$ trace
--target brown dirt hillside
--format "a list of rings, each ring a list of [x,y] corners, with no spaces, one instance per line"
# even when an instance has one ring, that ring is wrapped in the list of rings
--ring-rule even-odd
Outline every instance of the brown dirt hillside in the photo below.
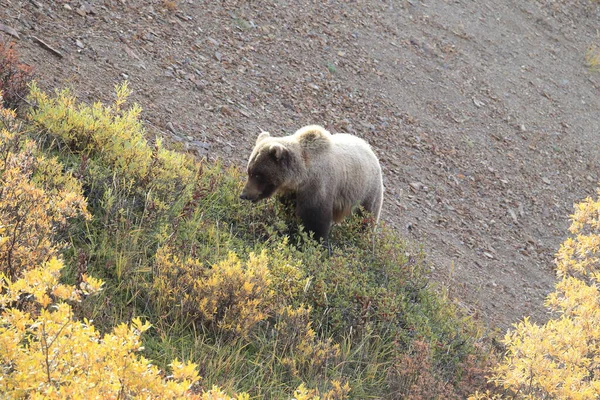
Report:
[[[450,288],[452,296],[469,312],[493,326],[503,329],[527,314],[539,320],[545,319],[544,298],[554,283],[552,256],[566,236],[573,203],[594,193],[599,178],[600,74],[588,71],[583,58],[588,47],[598,42],[600,3],[585,0],[473,1],[467,0],[331,1],[285,0],[219,1],[113,0],[89,1],[0,0],[0,41],[15,41],[23,61],[35,67],[44,89],[68,86],[84,101],[111,101],[115,84],[127,79],[134,92],[133,99],[142,106],[149,131],[183,143],[186,149],[197,154],[223,158],[242,166],[261,128],[275,134],[288,134],[305,124],[318,123],[335,132],[349,132],[367,139],[379,154],[384,168],[386,191],[383,219],[416,244],[422,243],[432,262],[434,279]]]

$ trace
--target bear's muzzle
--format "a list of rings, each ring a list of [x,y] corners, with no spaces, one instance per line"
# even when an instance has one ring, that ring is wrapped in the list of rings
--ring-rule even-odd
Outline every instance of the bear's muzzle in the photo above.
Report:
[[[246,200],[250,201],[254,203],[261,199],[260,193],[258,193],[250,194],[246,187],[245,187],[239,197],[242,200]]]

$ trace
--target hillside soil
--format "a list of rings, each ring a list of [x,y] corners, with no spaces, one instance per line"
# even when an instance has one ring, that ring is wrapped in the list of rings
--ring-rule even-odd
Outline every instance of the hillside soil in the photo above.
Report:
[[[110,102],[114,97],[114,85],[127,79],[133,92],[132,99],[143,107],[149,137],[160,135],[199,156],[218,158],[243,167],[259,131],[267,130],[276,135],[290,134],[305,124],[321,124],[333,132],[348,132],[369,140],[382,162],[386,192],[382,219],[412,242],[422,244],[432,265],[434,280],[446,287],[463,309],[493,328],[505,329],[527,314],[541,322],[548,316],[542,302],[554,285],[553,256],[566,235],[573,203],[594,194],[599,177],[600,131],[600,74],[588,70],[583,59],[589,47],[598,44],[599,3],[586,0],[481,0],[315,1],[299,0],[207,1],[123,0],[85,1],[0,0],[0,41],[14,41],[22,60],[35,68],[40,85],[47,90],[69,86],[81,100]]]

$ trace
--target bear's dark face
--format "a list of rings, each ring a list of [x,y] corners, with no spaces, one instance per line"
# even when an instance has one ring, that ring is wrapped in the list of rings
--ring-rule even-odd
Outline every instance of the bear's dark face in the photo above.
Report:
[[[241,199],[256,202],[268,198],[274,194],[277,190],[283,184],[286,171],[285,166],[281,164],[284,160],[283,155],[286,151],[282,146],[278,145],[270,148],[263,148],[253,154],[248,165],[248,180],[240,196]]]
[[[250,172],[249,170],[247,182],[240,196],[241,199],[256,202],[269,197],[273,195],[277,189],[277,186],[271,181],[270,177],[260,172]]]

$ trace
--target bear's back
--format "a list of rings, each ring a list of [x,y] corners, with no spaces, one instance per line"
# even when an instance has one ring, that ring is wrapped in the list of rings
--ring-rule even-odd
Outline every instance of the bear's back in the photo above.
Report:
[[[372,168],[379,171],[379,161],[369,144],[364,140],[356,136],[349,134],[344,134],[343,133],[331,135],[332,155],[338,162],[347,159],[347,161],[362,167]],[[365,162],[368,160],[372,162]]]

